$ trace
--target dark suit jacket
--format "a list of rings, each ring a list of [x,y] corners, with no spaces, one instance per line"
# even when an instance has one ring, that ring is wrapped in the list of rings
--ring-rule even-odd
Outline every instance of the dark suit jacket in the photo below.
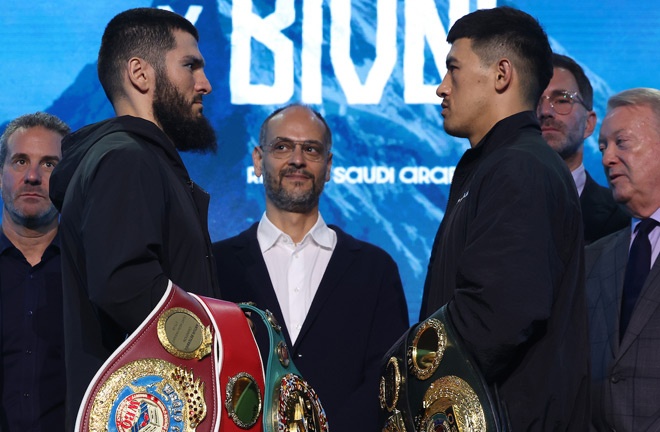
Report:
[[[607,235],[622,229],[630,225],[630,217],[614,200],[610,189],[602,186],[595,182],[586,171],[586,181],[580,200],[584,229],[584,234],[585,244],[589,244]]]
[[[592,420],[597,430],[638,431],[660,431],[660,260],[656,260],[635,306],[631,320],[620,343],[619,322],[623,282],[630,241],[630,229],[626,228],[602,239],[587,247],[585,263],[592,357]]]
[[[291,343],[277,298],[275,293],[258,243],[257,224],[235,237],[215,243],[214,247],[223,299],[236,302],[253,301],[258,307],[272,311],[282,327],[295,365],[317,393],[326,412],[331,430],[342,432],[358,432],[379,431],[378,386],[382,356],[408,327],[407,307],[397,266],[390,256],[380,248],[354,238],[335,226],[330,226],[337,234],[337,244],[295,344]]]

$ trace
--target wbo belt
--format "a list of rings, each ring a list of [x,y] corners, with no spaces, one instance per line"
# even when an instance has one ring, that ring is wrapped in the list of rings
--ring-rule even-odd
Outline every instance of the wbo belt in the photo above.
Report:
[[[162,299],[137,330],[130,335],[102,366],[88,387],[78,414],[75,431],[135,432],[139,431],[160,432],[260,431],[265,382],[259,351],[244,313],[236,304],[189,294],[170,282]]]
[[[385,356],[386,363],[382,372],[379,397],[383,432],[428,432],[432,431],[471,432],[505,432],[510,430],[505,408],[501,404],[496,394],[492,395],[481,373],[464,347],[447,314],[445,305],[427,319],[409,329],[395,344]]]

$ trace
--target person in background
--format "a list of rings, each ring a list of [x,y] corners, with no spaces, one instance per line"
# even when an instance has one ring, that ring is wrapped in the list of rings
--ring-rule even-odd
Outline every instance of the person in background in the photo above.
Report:
[[[0,138],[0,186],[3,204],[0,237],[0,344],[2,356],[0,383],[2,402],[0,406],[0,429],[11,432],[44,431],[64,431],[64,404],[65,394],[64,351],[60,243],[58,236],[58,213],[49,198],[49,178],[61,158],[61,139],[71,131],[58,117],[41,112],[21,116],[11,121]]]
[[[551,50],[545,32],[535,19],[522,11],[507,7],[477,10],[457,20],[448,33],[447,41],[452,44],[446,60],[447,72],[436,92],[441,97],[445,131],[451,135],[468,139],[470,146],[456,166],[446,211],[433,246],[425,284],[420,319],[424,319],[445,305],[447,315],[489,386],[506,407],[514,431],[585,431],[589,423],[589,359],[586,304],[584,290],[584,249],[580,205],[575,186],[567,166],[544,141],[535,111],[542,93],[552,77]]]
[[[631,219],[620,206],[613,200],[611,191],[595,182],[585,169],[583,163],[584,140],[591,136],[595,128],[597,119],[593,107],[593,89],[581,66],[572,59],[564,55],[553,53],[553,76],[542,95],[537,107],[537,113],[544,139],[562,158],[570,170],[577,187],[581,205],[585,243],[588,244],[611,233],[615,232],[629,225]]]
[[[260,221],[235,237],[214,243],[214,248],[223,299],[238,302],[254,302],[258,308],[271,310],[281,326],[295,365],[317,393],[326,412],[331,431],[380,431],[378,398],[381,360],[385,353],[408,326],[406,302],[397,266],[391,257],[380,248],[354,238],[336,226],[326,224],[319,211],[319,199],[325,184],[330,178],[332,162],[332,138],[330,129],[321,114],[303,105],[295,104],[274,111],[262,124],[258,145],[252,152],[255,175],[262,176],[266,197],[266,210]]]
[[[67,382],[67,430],[72,430],[85,390],[96,372],[119,345],[142,323],[164,294],[170,282],[185,290],[209,297],[220,297],[207,224],[209,195],[192,181],[177,150],[205,152],[216,149],[215,133],[203,113],[203,98],[213,89],[204,72],[204,59],[198,48],[198,32],[190,22],[178,14],[155,8],[137,8],[120,13],[111,20],[104,31],[98,58],[98,76],[117,117],[82,128],[63,141],[63,158],[51,176],[50,197],[61,213],[62,261]]]
[[[592,418],[595,429],[601,431],[660,431],[660,264],[657,259],[660,249],[660,130],[660,90],[648,88],[635,88],[615,94],[608,100],[607,113],[602,123],[598,140],[606,175],[615,201],[623,205],[632,216],[631,225],[586,247],[585,264],[592,360]]]

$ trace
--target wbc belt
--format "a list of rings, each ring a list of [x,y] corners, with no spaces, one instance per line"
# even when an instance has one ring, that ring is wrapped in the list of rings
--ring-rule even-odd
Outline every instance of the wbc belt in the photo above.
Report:
[[[425,320],[409,329],[395,344],[385,356],[386,361],[380,381],[380,401],[384,432],[434,432],[438,431],[453,432],[506,432],[509,428],[506,413],[497,397],[492,395],[482,375],[465,349],[447,314],[445,306]]]
[[[261,418],[265,384],[260,355],[245,315],[236,304],[189,294],[170,282],[165,294],[156,307],[135,332],[131,334],[103,365],[88,387],[78,414],[75,431],[135,432],[139,431],[162,432],[261,431]]]
[[[260,318],[268,334],[268,347],[266,371],[266,383],[264,413],[264,432],[329,432],[329,427],[325,412],[318,397],[313,389],[303,378],[291,359],[280,326],[271,312],[267,310],[263,311],[249,304],[241,303],[240,308],[251,313],[251,317],[256,316]]]

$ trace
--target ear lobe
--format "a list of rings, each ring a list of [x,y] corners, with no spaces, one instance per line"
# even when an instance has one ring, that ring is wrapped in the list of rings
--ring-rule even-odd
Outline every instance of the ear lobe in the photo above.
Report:
[[[498,92],[503,92],[510,86],[512,79],[513,72],[513,68],[511,62],[505,58],[501,58],[497,63],[495,87]]]
[[[127,72],[129,81],[131,85],[142,93],[146,93],[151,86],[155,76],[154,77],[153,69],[150,64],[143,59],[136,57],[132,57],[127,64]]]

